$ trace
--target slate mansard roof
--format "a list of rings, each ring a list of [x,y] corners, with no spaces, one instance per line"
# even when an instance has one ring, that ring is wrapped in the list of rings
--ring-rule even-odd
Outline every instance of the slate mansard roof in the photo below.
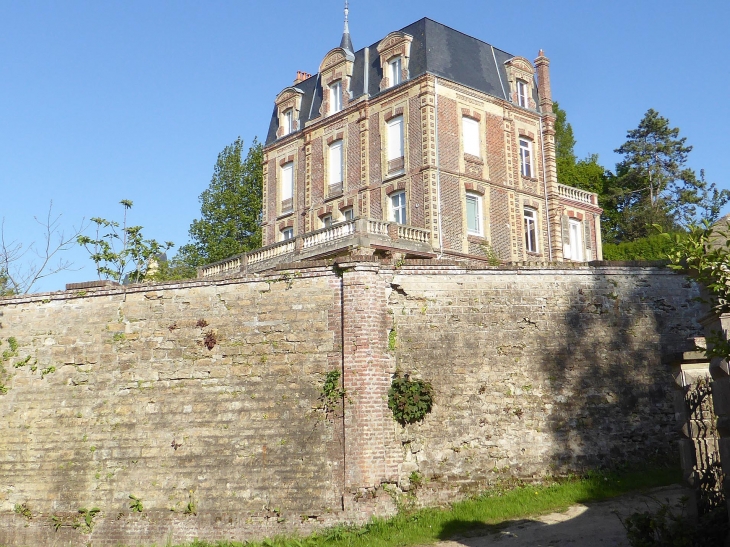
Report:
[[[508,81],[504,63],[515,56],[428,18],[424,18],[405,27],[400,31],[413,36],[409,64],[409,81],[427,73],[459,83],[498,98],[509,101]],[[352,100],[364,95],[365,50],[369,49],[369,83],[367,92],[371,98],[381,93],[379,86],[383,75],[376,43],[356,52],[351,83]],[[294,86],[303,92],[299,123],[299,127],[303,128],[306,122],[318,118],[323,96],[319,73],[299,83]],[[275,142],[278,126],[277,111],[275,106],[265,144]]]

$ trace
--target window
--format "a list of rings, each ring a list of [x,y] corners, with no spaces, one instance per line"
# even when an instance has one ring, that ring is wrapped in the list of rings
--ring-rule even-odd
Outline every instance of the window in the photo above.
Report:
[[[281,231],[282,239],[283,240],[285,241],[293,239],[294,235],[294,233],[293,228],[289,227],[287,228],[286,228]]]
[[[388,121],[387,140],[388,138],[388,161],[392,161],[404,157],[404,147],[403,138],[404,134],[403,127],[403,116],[399,116]]]
[[[462,127],[463,139],[464,153],[479,157],[481,156],[480,151],[479,122],[471,118],[463,117],[462,120]]]
[[[332,83],[329,87],[330,93],[330,113],[334,114],[342,110],[342,84],[341,80]]]
[[[581,221],[574,219],[569,219],[568,223],[569,243],[565,258],[576,261],[583,262],[583,250],[582,225]]]
[[[321,217],[322,226],[326,228],[332,226],[333,222],[331,214],[328,214]]]
[[[536,211],[525,207],[524,212],[525,247],[528,252],[537,253],[537,232]]]
[[[354,219],[354,211],[353,207],[349,207],[342,210],[342,214],[344,218],[345,221],[349,221]]]
[[[294,179],[293,162],[289,162],[281,167],[281,194],[282,212],[287,212],[293,210],[293,201]]]
[[[527,83],[522,80],[517,80],[517,97],[518,105],[525,108],[529,107],[528,93],[529,89]]]
[[[333,142],[329,147],[328,168],[328,181],[330,185],[341,184],[343,179],[342,173],[343,145],[342,140]]]
[[[293,132],[293,109],[289,109],[284,112],[283,116],[284,134],[285,136]]]
[[[531,141],[524,139],[519,139],[520,151],[520,157],[521,173],[523,177],[527,177],[529,178],[533,177],[532,158],[532,145]]]
[[[478,194],[466,193],[466,200],[467,232],[469,234],[481,236],[483,235],[482,222],[482,198]]]
[[[401,57],[397,57],[388,62],[389,71],[390,85],[393,86],[400,84],[402,81],[402,61]]]
[[[406,224],[406,193],[403,191],[390,195],[391,209],[391,217],[392,221],[401,224]]]

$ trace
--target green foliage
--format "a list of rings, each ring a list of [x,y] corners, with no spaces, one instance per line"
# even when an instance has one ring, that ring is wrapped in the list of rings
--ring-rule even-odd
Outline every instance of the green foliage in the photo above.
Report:
[[[130,509],[134,512],[142,512],[144,509],[141,499],[135,496],[130,494],[128,499],[132,500],[130,504]]]
[[[85,531],[89,533],[93,530],[94,524],[93,520],[96,515],[100,512],[99,508],[95,507],[91,509],[81,508],[78,511],[83,518],[84,519]]]
[[[396,421],[403,425],[417,422],[423,419],[431,410],[433,402],[433,390],[431,384],[422,380],[411,380],[408,374],[401,376],[397,373],[393,380],[388,393],[388,405]]]
[[[189,493],[189,500],[183,512],[184,514],[189,515],[197,515],[197,505],[192,489]]]
[[[96,266],[99,279],[105,278],[120,282],[138,283],[147,280],[156,280],[160,260],[166,251],[175,245],[171,242],[160,243],[153,239],[144,239],[141,226],[127,226],[127,213],[133,204],[131,200],[123,200],[119,202],[123,207],[124,214],[122,223],[97,217],[92,218],[91,222],[95,225],[95,239],[85,235],[77,236],[77,242],[81,245],[90,253],[90,257]]]
[[[16,293],[15,289],[11,285],[9,275],[5,269],[0,269],[0,297],[7,296],[11,296]]]
[[[244,160],[243,155],[243,140],[239,137],[235,142],[228,146],[219,154],[210,185],[199,197],[201,204],[201,218],[194,220],[188,231],[192,241],[181,248],[173,263],[191,268],[214,262],[261,247],[261,227],[263,176],[263,147],[255,138]]]
[[[479,246],[487,260],[488,264],[491,266],[499,266],[502,262],[493,246],[488,242],[483,242]]]
[[[395,326],[389,331],[388,336],[388,349],[391,351],[395,351],[395,350],[397,346],[397,332]]]
[[[334,370],[327,373],[325,378],[319,398],[322,404],[323,409],[327,412],[334,410],[342,400],[345,395],[344,389],[342,389],[340,380],[341,376],[340,371]]]
[[[24,517],[29,520],[32,519],[32,512],[26,502],[21,504],[14,504],[14,512]]]
[[[603,247],[603,256],[604,260],[615,260],[620,261],[643,260],[649,261],[660,260],[668,260],[669,256],[673,249],[674,245],[668,238],[659,234],[654,234],[647,237],[637,239],[633,241],[622,242],[617,244],[613,243],[605,243]],[[682,237],[684,233],[678,232],[677,236]]]

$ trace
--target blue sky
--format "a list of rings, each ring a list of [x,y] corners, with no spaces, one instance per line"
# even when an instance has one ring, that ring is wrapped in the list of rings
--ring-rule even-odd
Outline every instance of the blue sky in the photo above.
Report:
[[[42,237],[32,217],[46,215],[50,200],[67,228],[91,217],[121,218],[120,199],[134,200],[130,223],[145,226],[145,236],[185,244],[190,221],[199,216],[198,197],[210,181],[217,154],[240,135],[247,142],[265,137],[275,95],[292,82],[298,69],[314,74],[325,53],[339,44],[342,28],[342,2],[338,0],[260,2],[211,0],[23,1],[0,0],[0,216],[5,218],[6,238],[29,243]],[[578,156],[598,152],[601,162],[611,169],[618,159],[612,151],[625,141],[626,131],[636,126],[648,108],[656,109],[694,145],[689,164],[722,187],[729,188],[730,159],[724,148],[730,113],[725,96],[730,85],[727,63],[730,1],[526,1],[519,2],[351,0],[350,30],[356,50],[426,16],[532,61],[542,47],[551,61],[552,96],[566,109],[576,135]],[[79,269],[44,280],[35,290],[58,290],[68,282],[96,279],[95,270],[85,251],[77,249],[65,255]]]

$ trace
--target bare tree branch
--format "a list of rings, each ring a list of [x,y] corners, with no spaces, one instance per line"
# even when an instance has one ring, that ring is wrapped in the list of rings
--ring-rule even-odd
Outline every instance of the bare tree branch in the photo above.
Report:
[[[69,236],[63,229],[61,223],[61,213],[54,217],[51,200],[45,219],[39,220],[37,216],[33,218],[43,229],[42,239],[40,243],[34,241],[27,245],[17,240],[6,241],[5,230],[5,218],[0,225],[0,280],[7,286],[5,290],[15,294],[27,294],[39,280],[60,272],[72,270],[73,263],[64,259],[58,255],[74,246],[77,238],[86,227],[83,218],[79,228],[73,227]],[[25,258],[31,250],[35,258]],[[4,287],[0,286],[0,292]]]

